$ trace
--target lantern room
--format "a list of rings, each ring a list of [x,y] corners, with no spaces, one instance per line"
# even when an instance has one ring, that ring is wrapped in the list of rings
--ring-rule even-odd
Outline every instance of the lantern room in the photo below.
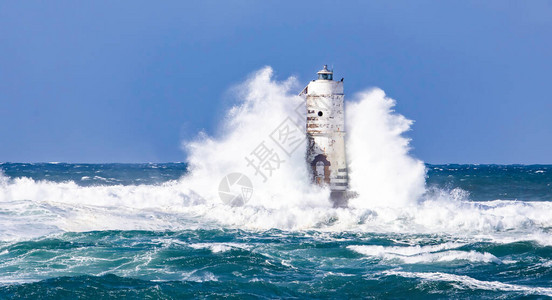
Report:
[[[321,70],[317,72],[318,76],[318,80],[333,80],[333,71],[328,70],[327,65],[324,65],[322,70]]]

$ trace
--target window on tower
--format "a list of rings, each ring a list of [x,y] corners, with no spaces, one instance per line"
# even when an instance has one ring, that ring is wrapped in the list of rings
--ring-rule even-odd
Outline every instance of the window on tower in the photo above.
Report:
[[[333,79],[333,75],[331,74],[319,74],[319,78],[317,79],[327,80],[331,80]]]

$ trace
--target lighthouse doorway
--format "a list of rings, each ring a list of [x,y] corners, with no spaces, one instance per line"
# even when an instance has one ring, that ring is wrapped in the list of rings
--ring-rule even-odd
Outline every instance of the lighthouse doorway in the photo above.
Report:
[[[329,169],[330,163],[327,159],[325,155],[321,154],[318,154],[312,162],[311,165],[313,173],[313,182],[319,185],[329,184],[330,182],[330,171]]]
[[[315,171],[315,179],[316,183],[321,184],[324,178],[324,164],[322,161],[318,161],[316,164]]]

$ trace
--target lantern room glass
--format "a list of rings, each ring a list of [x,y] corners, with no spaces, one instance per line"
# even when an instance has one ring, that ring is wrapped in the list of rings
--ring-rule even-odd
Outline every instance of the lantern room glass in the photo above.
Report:
[[[319,80],[331,80],[333,79],[333,75],[332,74],[324,73],[320,73],[318,77]]]

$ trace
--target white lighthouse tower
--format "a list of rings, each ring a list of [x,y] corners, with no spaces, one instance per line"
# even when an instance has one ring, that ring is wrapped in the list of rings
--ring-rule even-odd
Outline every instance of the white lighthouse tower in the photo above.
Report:
[[[306,95],[307,118],[306,127],[308,141],[307,150],[307,163],[312,175],[313,182],[322,186],[328,186],[331,191],[331,197],[335,206],[345,206],[347,202],[348,176],[345,148],[344,98],[343,89],[343,81],[333,81],[333,70],[329,70],[325,64],[323,69],[318,72],[318,79],[310,82],[300,95]]]

